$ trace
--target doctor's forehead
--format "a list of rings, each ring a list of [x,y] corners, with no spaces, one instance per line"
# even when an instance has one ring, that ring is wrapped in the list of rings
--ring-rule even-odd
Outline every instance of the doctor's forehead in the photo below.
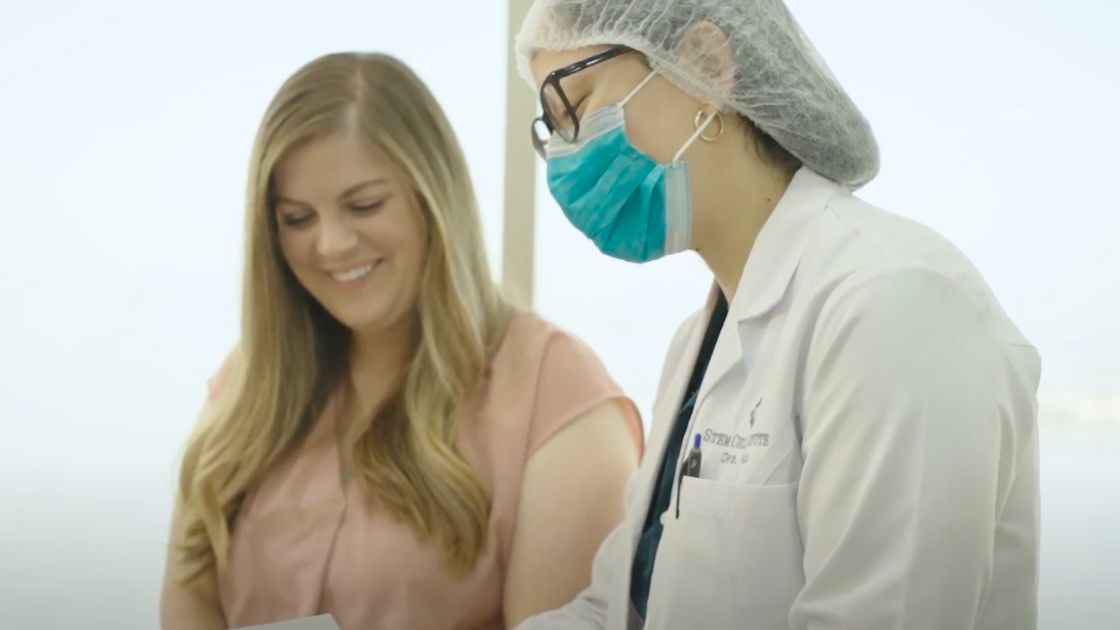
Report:
[[[598,46],[590,46],[561,51],[538,51],[533,54],[530,60],[530,66],[538,90],[549,74],[554,71],[582,60],[609,49],[611,46],[602,45]],[[584,72],[590,72],[594,69],[589,69]]]

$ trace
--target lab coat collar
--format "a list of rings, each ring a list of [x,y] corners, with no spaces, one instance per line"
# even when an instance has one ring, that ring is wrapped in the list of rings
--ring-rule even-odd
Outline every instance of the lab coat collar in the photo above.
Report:
[[[793,278],[809,235],[812,222],[817,218],[834,195],[843,190],[842,186],[818,174],[804,166],[795,174],[781,199],[758,235],[746,263],[729,312],[739,321],[745,321],[765,315],[782,300]]]
[[[742,330],[750,321],[767,315],[784,297],[798,265],[813,222],[841,187],[807,168],[802,168],[792,179],[786,191],[760,232],[750,253],[735,294],[728,308],[728,313],[700,389],[697,406],[703,405],[710,394],[728,374],[751,354]],[[705,311],[705,323],[710,318],[720,287],[714,282]]]

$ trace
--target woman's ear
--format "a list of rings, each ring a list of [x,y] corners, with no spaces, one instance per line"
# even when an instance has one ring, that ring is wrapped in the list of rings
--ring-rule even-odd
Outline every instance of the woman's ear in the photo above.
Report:
[[[711,84],[718,86],[721,99],[730,93],[735,83],[735,64],[727,35],[721,28],[709,21],[701,21],[689,27],[678,46],[677,54],[691,67],[695,68]]]

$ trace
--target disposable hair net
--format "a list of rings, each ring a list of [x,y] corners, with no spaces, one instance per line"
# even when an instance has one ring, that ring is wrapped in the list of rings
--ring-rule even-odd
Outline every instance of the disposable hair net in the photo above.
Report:
[[[519,72],[535,88],[529,62],[535,51],[560,51],[595,45],[625,45],[646,55],[653,69],[698,100],[742,114],[812,170],[855,189],[873,179],[879,168],[878,147],[870,126],[809,41],[781,0],[535,0],[514,43]],[[717,27],[725,34],[727,51],[717,50],[718,36],[684,38],[690,28],[705,21]],[[729,55],[734,67],[730,76],[712,71],[712,52]]]

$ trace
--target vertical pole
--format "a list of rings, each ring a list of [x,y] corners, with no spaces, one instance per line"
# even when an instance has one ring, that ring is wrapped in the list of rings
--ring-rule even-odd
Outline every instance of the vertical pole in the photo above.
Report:
[[[507,44],[507,97],[505,139],[504,200],[502,266],[502,285],[507,296],[522,306],[529,308],[533,307],[534,287],[535,213],[535,180],[536,158],[529,139],[529,126],[536,109],[532,91],[526,88],[516,68],[516,59],[512,49],[513,39],[531,4],[531,0],[509,0]]]

